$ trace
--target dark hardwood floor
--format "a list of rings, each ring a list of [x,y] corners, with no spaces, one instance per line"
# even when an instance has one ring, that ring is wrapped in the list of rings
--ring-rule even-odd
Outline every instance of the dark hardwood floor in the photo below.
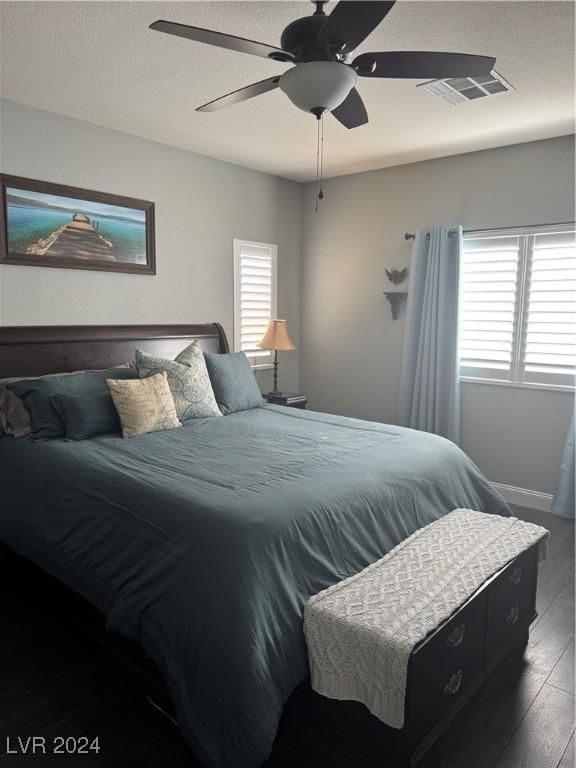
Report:
[[[145,690],[140,680],[87,636],[75,623],[55,616],[48,601],[29,589],[22,591],[8,564],[0,562],[3,601],[0,625],[0,765],[9,768],[33,768],[41,766],[103,768],[198,768],[175,726],[148,704]],[[537,609],[540,615],[531,629],[530,642],[521,661],[503,666],[491,684],[483,688],[437,745],[419,765],[423,768],[574,768],[574,526],[561,518],[523,508],[514,508],[517,516],[546,526],[552,533],[549,559],[540,564]],[[385,755],[366,755],[351,762],[338,747],[342,733],[318,743],[298,719],[298,702],[286,711],[269,767],[280,768],[401,768]],[[99,737],[99,754],[50,756],[7,754],[6,737]]]

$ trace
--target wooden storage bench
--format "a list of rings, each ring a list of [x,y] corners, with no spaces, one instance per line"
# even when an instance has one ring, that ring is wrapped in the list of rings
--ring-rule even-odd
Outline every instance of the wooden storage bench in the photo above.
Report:
[[[405,751],[411,755],[411,764],[415,764],[498,665],[514,649],[521,656],[528,640],[528,628],[537,615],[535,607],[539,548],[538,543],[519,556],[487,582],[449,619],[415,649],[410,661],[406,705],[406,723],[400,740]]]
[[[363,754],[382,756],[382,765],[388,765],[384,758],[391,755],[391,749],[405,760],[404,764],[413,766],[418,762],[469,700],[490,677],[503,659],[512,655],[521,656],[527,643],[529,626],[537,616],[535,605],[540,541],[532,545],[487,580],[446,620],[413,649],[408,664],[403,729],[391,728],[372,715],[365,705],[357,701],[337,700],[313,693],[312,698],[316,728],[324,733],[323,738],[337,738],[343,754],[349,753],[349,765],[369,765],[371,761],[362,759]]]

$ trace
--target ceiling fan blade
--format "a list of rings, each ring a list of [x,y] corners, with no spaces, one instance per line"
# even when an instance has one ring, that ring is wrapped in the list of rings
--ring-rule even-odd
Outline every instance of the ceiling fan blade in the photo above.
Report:
[[[378,0],[341,0],[329,15],[318,33],[316,41],[319,45],[330,49],[334,52],[352,51],[380,24],[395,4],[395,0],[384,1]]]
[[[224,96],[209,102],[197,108],[196,111],[211,112],[249,99],[277,88],[280,80],[280,75],[279,75],[255,83],[232,92]]]
[[[457,77],[472,77],[490,74],[497,60],[493,57],[459,53],[408,51],[364,53],[359,56],[352,62],[352,66],[360,76],[382,78],[443,79]]]
[[[279,48],[262,43],[231,35],[164,20],[158,20],[150,25],[150,29],[181,37],[198,42],[207,44],[279,61],[293,61],[292,55]]]
[[[339,106],[332,110],[332,114],[341,124],[350,129],[368,123],[368,117],[366,109],[362,99],[356,88],[353,88],[345,100]]]

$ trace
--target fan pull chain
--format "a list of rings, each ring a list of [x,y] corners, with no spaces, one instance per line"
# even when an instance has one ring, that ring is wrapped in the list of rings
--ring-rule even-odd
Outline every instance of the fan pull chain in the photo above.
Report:
[[[317,193],[315,207],[315,212],[318,212],[319,205],[319,201],[324,198],[323,188],[323,163],[324,141],[324,136],[323,113],[317,120],[317,147],[316,170],[316,181]]]
[[[317,142],[316,165],[316,193],[315,212],[318,213],[319,184],[320,164],[320,117],[317,117]]]
[[[321,120],[321,133],[320,156],[320,187],[318,196],[321,201],[324,197],[323,188],[323,165],[324,143],[324,113],[322,113]]]

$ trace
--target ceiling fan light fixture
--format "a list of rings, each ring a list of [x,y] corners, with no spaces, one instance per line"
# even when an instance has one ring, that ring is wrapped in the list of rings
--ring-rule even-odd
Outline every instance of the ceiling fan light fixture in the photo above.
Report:
[[[295,106],[308,113],[320,110],[332,111],[344,101],[356,83],[358,77],[355,71],[347,65],[337,62],[316,61],[301,64],[287,71],[281,76],[279,85],[281,89],[288,97]]]

